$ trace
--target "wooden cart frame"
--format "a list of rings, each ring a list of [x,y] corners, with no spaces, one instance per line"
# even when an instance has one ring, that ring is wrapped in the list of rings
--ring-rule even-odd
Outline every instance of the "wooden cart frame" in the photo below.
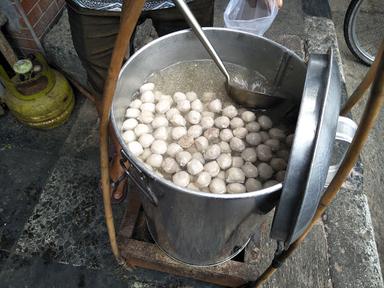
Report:
[[[120,28],[113,53],[104,89],[100,127],[100,158],[101,180],[106,223],[112,251],[118,261],[123,261],[128,265],[166,272],[226,286],[237,287],[258,287],[267,280],[301,243],[332,201],[354,166],[372,128],[376,121],[384,103],[384,40],[381,44],[375,60],[367,74],[341,110],[341,115],[346,115],[363,96],[367,90],[372,84],[372,89],[353,141],[337,173],[324,194],[312,222],[300,238],[293,243],[287,250],[275,256],[270,266],[260,276],[255,266],[245,262],[231,260],[223,264],[212,267],[201,268],[184,265],[168,257],[154,244],[147,241],[133,239],[135,227],[140,226],[140,204],[135,189],[131,191],[128,207],[119,234],[119,246],[117,239],[111,203],[108,149],[108,131],[110,110],[117,83],[118,77],[130,39],[143,7],[145,0],[124,0],[121,17]]]

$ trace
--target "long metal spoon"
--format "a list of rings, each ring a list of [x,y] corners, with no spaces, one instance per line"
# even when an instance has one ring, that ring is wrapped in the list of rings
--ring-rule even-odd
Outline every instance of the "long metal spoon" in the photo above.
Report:
[[[231,78],[225,66],[210,42],[207,38],[201,27],[186,3],[182,0],[173,0],[176,5],[180,10],[196,35],[220,70],[226,78],[226,89],[229,96],[234,100],[240,104],[246,107],[253,108],[268,108],[278,104],[287,99],[285,98],[258,91],[255,91],[242,88],[238,84],[231,80]]]

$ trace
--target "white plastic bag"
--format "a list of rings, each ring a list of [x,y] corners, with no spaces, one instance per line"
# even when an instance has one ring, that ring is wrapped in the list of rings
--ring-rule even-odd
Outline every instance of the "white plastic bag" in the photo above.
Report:
[[[224,13],[224,17],[225,27],[241,30],[252,33],[258,35],[263,35],[266,31],[271,25],[275,18],[278,12],[278,8],[277,4],[275,0],[230,0],[230,1]]]

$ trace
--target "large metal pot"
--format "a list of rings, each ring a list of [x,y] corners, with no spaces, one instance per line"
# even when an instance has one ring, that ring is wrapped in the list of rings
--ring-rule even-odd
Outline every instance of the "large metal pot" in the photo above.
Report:
[[[147,219],[149,231],[156,242],[168,255],[185,263],[196,265],[210,265],[222,262],[236,255],[248,242],[252,234],[256,233],[264,215],[272,209],[278,200],[282,184],[250,193],[221,195],[197,192],[181,188],[151,172],[137,159],[129,151],[121,136],[121,129],[125,111],[135,92],[150,74],[180,61],[206,59],[211,59],[191,30],[183,30],[158,39],[145,46],[126,62],[122,69],[114,98],[111,119],[125,155],[131,165],[127,172],[139,187],[143,206]],[[265,77],[278,86],[279,92],[290,98],[300,99],[303,91],[306,69],[304,62],[292,52],[282,46],[267,39],[242,32],[219,28],[210,28],[204,30],[223,60],[261,72]]]

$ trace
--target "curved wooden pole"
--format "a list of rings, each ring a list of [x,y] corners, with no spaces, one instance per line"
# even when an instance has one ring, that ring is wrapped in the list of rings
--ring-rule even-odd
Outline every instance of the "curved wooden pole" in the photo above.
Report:
[[[111,106],[116,87],[119,74],[131,37],[144,5],[145,0],[124,0],[120,22],[120,27],[113,52],[104,89],[102,107],[102,111],[99,129],[101,182],[103,194],[103,198],[105,217],[111,248],[114,255],[119,260],[120,255],[117,243],[111,202],[109,166],[108,147],[108,131],[110,111]]]
[[[344,105],[342,109],[340,114],[343,116],[346,116],[354,106],[356,104],[361,100],[364,94],[369,87],[371,85],[376,73],[378,65],[379,65],[379,57],[376,57],[370,68],[365,76],[361,82],[352,94]],[[377,53],[377,55],[380,55],[384,49],[384,39],[381,44]]]
[[[352,143],[337,173],[328,187],[320,202],[319,206],[313,219],[310,224],[304,232],[301,237],[296,240],[287,250],[282,252],[282,254],[275,256],[271,264],[255,282],[249,283],[244,287],[253,287],[258,288],[271,277],[278,268],[299,246],[304,240],[315,224],[322,215],[333,200],[352,169],[358,160],[359,155],[368,137],[370,132],[374,125],[384,104],[384,52],[381,48],[381,53],[376,55],[377,65],[376,73],[374,80],[370,96],[367,103],[361,120]]]

